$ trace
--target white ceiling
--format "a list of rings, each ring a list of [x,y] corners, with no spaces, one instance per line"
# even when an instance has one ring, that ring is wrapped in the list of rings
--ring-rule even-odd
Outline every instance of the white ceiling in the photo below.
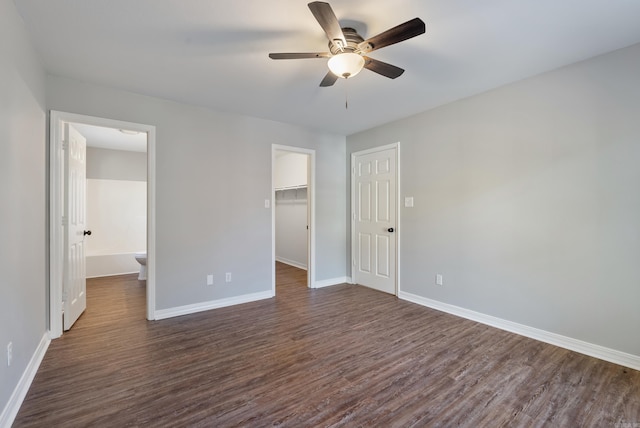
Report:
[[[640,0],[334,0],[330,2],[340,22],[355,27],[365,39],[417,16],[426,22],[427,34],[374,52],[369,56],[407,69],[399,79],[391,80],[366,70],[348,81],[340,80],[331,88],[317,86],[326,73],[326,59],[275,61],[268,58],[268,52],[327,52],[327,39],[304,2],[292,0],[101,0],[14,0],[50,73],[213,109],[264,118],[347,135],[562,66],[640,42]],[[345,111],[345,94],[348,93],[349,109]]]
[[[92,147],[116,150],[143,152],[147,152],[147,134],[142,132],[137,134],[125,133],[118,129],[104,127],[84,124],[74,123],[73,126],[86,138],[88,147]]]

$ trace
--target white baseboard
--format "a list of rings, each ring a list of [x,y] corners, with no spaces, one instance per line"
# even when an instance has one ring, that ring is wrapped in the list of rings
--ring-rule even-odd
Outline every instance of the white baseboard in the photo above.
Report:
[[[137,271],[127,272],[117,273],[102,275],[90,276],[86,276],[86,279],[99,278],[117,276],[126,275],[137,274],[135,275],[139,274],[139,270],[135,270]]]
[[[350,284],[351,282],[351,278],[349,277],[337,277],[339,278],[335,278],[317,281],[314,282],[312,288],[321,288],[335,285],[347,283]]]
[[[45,355],[51,340],[47,331],[43,336],[13,392],[8,402],[0,415],[0,427],[11,427],[28,391],[40,365]]]
[[[169,318],[215,309],[240,304],[247,303],[260,300],[272,298],[273,294],[271,290],[267,291],[237,296],[199,303],[171,308],[156,310],[155,313],[155,320],[159,320]]]
[[[537,340],[593,357],[637,370],[640,370],[640,356],[626,353],[620,351],[550,332],[477,312],[423,297],[410,293],[400,291],[397,297],[424,306],[484,324]]]
[[[288,259],[276,256],[275,260],[277,261],[300,269],[307,270],[307,268],[306,264],[304,264]]]

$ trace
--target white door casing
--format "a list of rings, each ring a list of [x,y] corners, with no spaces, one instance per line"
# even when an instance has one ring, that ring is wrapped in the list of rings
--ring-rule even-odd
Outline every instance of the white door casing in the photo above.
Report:
[[[68,180],[65,190],[64,222],[66,226],[64,253],[63,307],[64,311],[64,331],[69,330],[86,308],[86,275],[85,252],[86,202],[86,140],[71,124],[65,123],[64,130],[65,176]]]
[[[63,306],[63,289],[65,260],[66,228],[63,224],[63,218],[65,210],[65,194],[66,190],[65,167],[63,144],[65,140],[65,123],[78,123],[120,129],[126,129],[146,133],[147,137],[147,279],[146,284],[147,320],[155,320],[156,283],[155,242],[155,175],[156,130],[155,126],[97,117],[50,110],[50,151],[49,191],[50,215],[49,224],[50,228],[49,299],[49,334],[52,339],[60,337],[64,328],[62,320]]]
[[[352,155],[352,278],[354,283],[392,294],[397,294],[397,195],[397,170],[398,144],[354,153]]]

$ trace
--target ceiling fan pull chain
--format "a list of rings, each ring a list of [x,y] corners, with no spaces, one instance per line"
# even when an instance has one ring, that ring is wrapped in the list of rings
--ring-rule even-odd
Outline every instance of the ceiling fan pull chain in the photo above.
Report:
[[[345,79],[345,110],[348,110],[348,79]]]

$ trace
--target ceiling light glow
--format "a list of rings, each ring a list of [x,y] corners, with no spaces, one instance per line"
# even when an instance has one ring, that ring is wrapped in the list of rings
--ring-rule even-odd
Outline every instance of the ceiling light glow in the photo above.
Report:
[[[360,55],[352,52],[346,52],[335,55],[328,60],[328,66],[331,72],[335,75],[346,79],[355,76],[361,71],[364,66],[365,62],[364,58]]]

